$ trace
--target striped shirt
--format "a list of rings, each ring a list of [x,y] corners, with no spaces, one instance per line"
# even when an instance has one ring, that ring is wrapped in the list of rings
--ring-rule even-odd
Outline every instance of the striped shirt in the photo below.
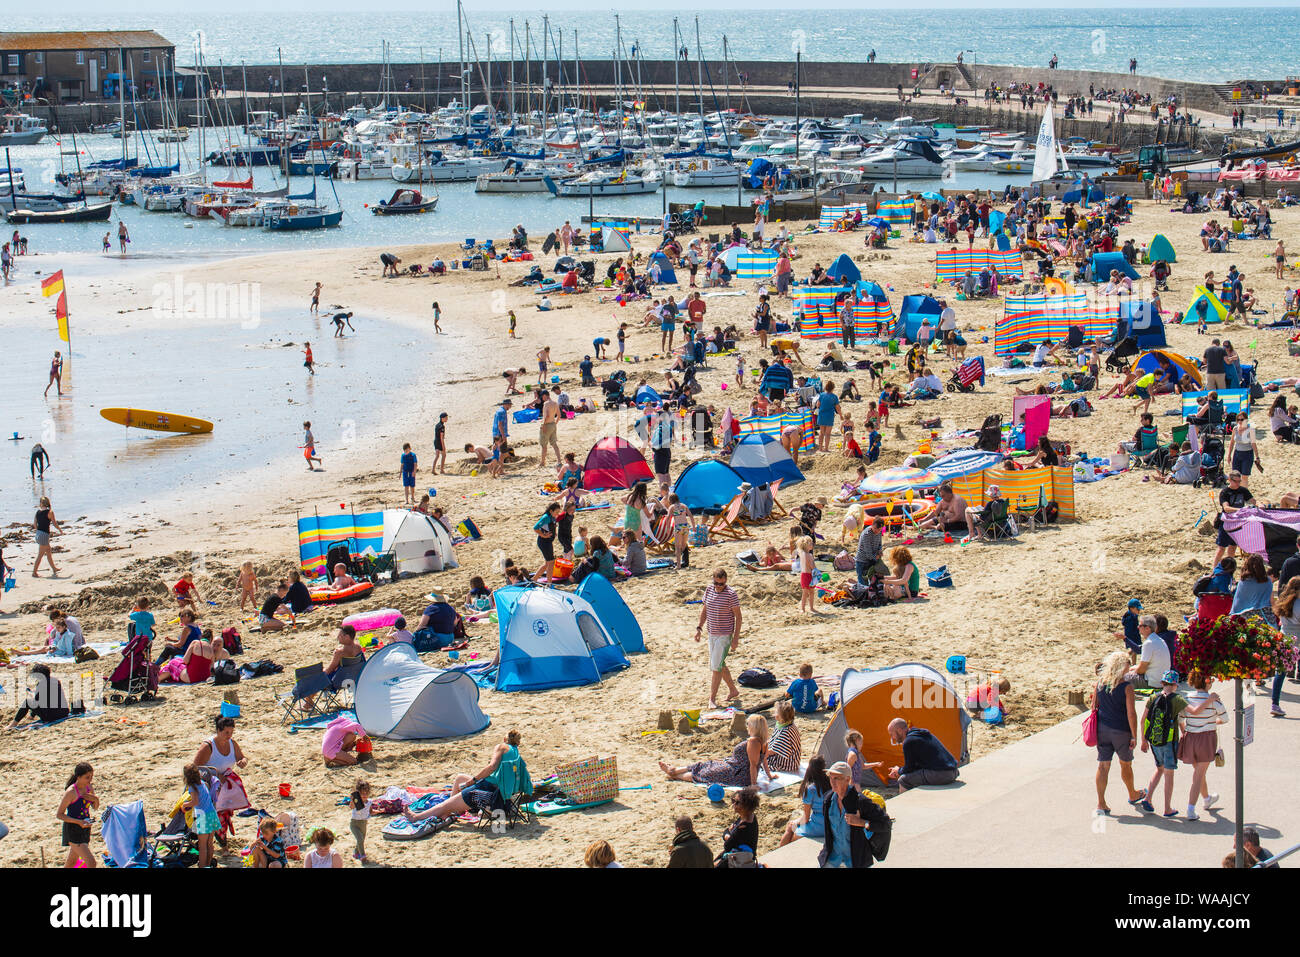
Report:
[[[739,609],[739,601],[737,593],[728,586],[717,587],[711,584],[705,591],[703,600],[705,605],[708,633],[715,636],[731,635],[735,629],[734,612]]]
[[[1208,692],[1202,691],[1193,691],[1187,695],[1188,710],[1183,710],[1182,717],[1185,723],[1185,732],[1189,734],[1215,730],[1219,717],[1226,717],[1226,711],[1221,702],[1213,702],[1209,708],[1196,715],[1190,714],[1189,710],[1205,702],[1208,697]]]
[[[770,741],[769,768],[775,772],[799,773],[801,759],[801,737],[798,727],[792,723],[777,728]]]

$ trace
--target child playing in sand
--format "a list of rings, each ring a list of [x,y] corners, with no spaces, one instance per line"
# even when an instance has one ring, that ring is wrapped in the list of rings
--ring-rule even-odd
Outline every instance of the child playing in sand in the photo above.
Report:
[[[335,834],[327,827],[318,827],[311,834],[312,849],[303,856],[303,868],[343,868],[342,856],[333,847],[335,840]]]
[[[509,310],[508,313],[509,337],[513,339],[517,338],[516,332],[517,320],[514,310]]]
[[[677,494],[673,493],[668,496],[668,506],[667,513],[672,522],[674,551],[674,560],[677,568],[689,567],[688,561],[685,557],[688,546],[688,534],[691,523],[691,516],[689,508],[681,502]]]
[[[476,447],[471,443],[465,443],[464,452],[476,455],[477,467],[486,467],[490,475],[494,478],[500,475],[502,469],[499,459],[495,458],[489,450],[480,446]]]
[[[303,425],[304,433],[304,441],[303,448],[304,456],[308,463],[309,470],[315,471],[312,463],[315,462],[323,465],[322,460],[316,456],[315,443],[314,436],[311,430],[311,421],[304,421]]]
[[[813,578],[815,569],[812,537],[804,535],[800,537],[796,543],[797,554],[799,559],[801,595],[800,610],[804,610],[806,604],[807,611],[815,613]]]
[[[308,369],[310,374],[314,376],[314,359],[310,344],[309,342],[304,342],[304,355],[305,359],[304,363],[304,367]]]
[[[371,786],[365,779],[357,779],[350,796],[351,818],[349,822],[349,829],[356,843],[356,850],[352,857],[364,864],[367,860],[364,846],[371,809]]]
[[[518,375],[527,373],[525,368],[521,367],[516,370],[507,370],[502,373],[502,377],[507,380],[507,384],[506,395],[513,395],[522,394],[522,390],[518,389],[516,383]]]
[[[813,713],[825,705],[824,694],[818,686],[813,677],[813,669],[811,664],[805,663],[800,666],[797,679],[791,683],[783,697],[791,700],[796,711],[802,714]]]
[[[435,329],[435,333],[442,333],[443,331],[440,326],[440,320],[441,312],[439,303],[436,300],[432,305],[433,316]]]
[[[1005,676],[999,676],[996,682],[991,679],[976,686],[974,690],[967,696],[965,703],[967,710],[974,712],[981,712],[991,707],[997,706],[1005,713],[1005,708],[1000,698],[1011,690],[1011,683]]]
[[[257,599],[258,584],[252,561],[246,561],[241,565],[237,580],[237,586],[240,591],[240,609],[241,613],[245,610],[247,602],[251,601],[256,606]]]
[[[576,537],[573,543],[574,556],[578,557],[584,556],[589,553],[590,546],[588,530],[587,526],[578,526],[576,532]]]
[[[736,387],[743,389],[745,386],[744,378],[745,372],[745,362],[743,354],[738,352],[735,379]]]
[[[261,821],[258,828],[259,837],[251,846],[250,852],[254,857],[256,868],[283,868],[287,866],[287,856],[284,843],[278,832],[279,826],[275,820],[268,817]]]
[[[182,609],[188,608],[191,612],[195,611],[197,601],[202,600],[195,586],[192,572],[186,571],[172,587],[172,591],[178,603],[178,607]]]
[[[618,350],[615,361],[622,362],[625,355],[625,346],[627,323],[621,323],[618,328],[617,334]]]

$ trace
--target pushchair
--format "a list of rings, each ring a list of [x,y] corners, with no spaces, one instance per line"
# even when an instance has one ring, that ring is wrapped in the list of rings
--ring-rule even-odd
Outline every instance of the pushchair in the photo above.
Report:
[[[692,233],[696,231],[696,227],[693,214],[689,213],[674,213],[670,215],[669,224],[669,232],[678,235],[685,233]]]
[[[1139,351],[1136,338],[1132,336],[1126,336],[1117,343],[1105,361],[1106,370],[1118,373],[1123,372],[1131,363],[1132,358],[1136,356]]]
[[[980,355],[964,360],[954,371],[952,376],[945,386],[946,391],[950,393],[960,392],[965,393],[973,392],[977,381],[983,386],[985,379],[985,371],[983,359]]]
[[[1201,443],[1202,461],[1200,473],[1200,477],[1193,482],[1193,488],[1200,488],[1207,485],[1212,488],[1220,488],[1226,486],[1227,480],[1223,467],[1224,453],[1224,441],[1219,435],[1201,433]]]
[[[366,557],[358,558],[353,556],[349,539],[330,543],[327,551],[325,571],[326,577],[332,582],[335,567],[340,564],[344,565],[348,575],[359,581],[368,580],[377,584],[378,572],[373,561]]]
[[[128,643],[122,650],[122,659],[110,674],[108,680],[112,693],[108,697],[108,701],[115,704],[129,705],[155,698],[158,690],[158,667],[153,664],[150,652],[151,639],[147,636],[135,634],[134,622],[128,625],[129,633]]]
[[[620,371],[601,381],[601,388],[604,395],[605,409],[616,409],[635,404],[624,392],[626,381],[626,373]]]

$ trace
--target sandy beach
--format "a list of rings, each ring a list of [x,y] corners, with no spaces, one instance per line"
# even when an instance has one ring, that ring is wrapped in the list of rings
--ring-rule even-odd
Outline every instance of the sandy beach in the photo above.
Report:
[[[535,381],[537,349],[549,345],[571,398],[601,394],[578,386],[578,364],[597,335],[614,340],[618,322],[629,322],[629,380],[663,381],[658,329],[641,328],[642,306],[601,302],[602,290],[562,300],[567,309],[539,313],[532,289],[508,286],[531,265],[520,262],[438,278],[382,279],[377,248],[295,252],[216,261],[175,261],[143,243],[129,258],[30,255],[14,284],[0,291],[0,336],[40,337],[43,356],[61,346],[35,273],[63,269],[78,308],[73,329],[131,319],[138,335],[183,336],[194,344],[185,369],[142,363],[123,376],[193,376],[189,413],[264,435],[270,411],[312,398],[327,410],[313,420],[324,471],[307,472],[292,428],[270,439],[283,449],[190,476],[178,487],[157,491],[140,461],[80,463],[54,445],[45,489],[4,489],[0,533],[19,584],[0,603],[0,646],[15,651],[44,641],[44,608],[53,603],[79,618],[91,642],[118,640],[135,596],[151,596],[164,634],[171,638],[169,585],[190,567],[205,600],[202,626],[242,628],[234,577],[241,562],[252,559],[263,586],[297,567],[295,514],[401,506],[398,455],[408,441],[419,458],[417,492],[433,487],[453,522],[472,517],[484,538],[457,548],[458,569],[381,586],[369,602],[315,610],[292,632],[245,635],[246,659],[272,658],[287,674],[239,684],[243,715],[235,735],[250,763],[243,777],[255,807],[295,811],[305,826],[331,826],[348,857],[346,796],[358,771],[322,767],[319,732],[286,733],[275,698],[292,684],[292,668],[329,658],[340,618],[369,607],[394,607],[417,618],[432,587],[463,601],[473,574],[498,585],[502,558],[538,566],[531,528],[546,502],[537,492],[555,473],[541,467],[535,426],[510,426],[519,458],[498,481],[474,474],[464,443],[489,444],[491,412],[504,394],[503,369],[525,367],[520,383]],[[1077,520],[998,544],[922,542],[911,547],[923,571],[946,563],[957,587],[888,608],[801,613],[795,577],[738,569],[733,542],[695,549],[689,570],[660,572],[620,586],[645,631],[648,653],[598,685],[529,694],[481,693],[492,726],[476,736],[448,741],[375,741],[375,761],[359,771],[379,792],[389,785],[434,786],[479,769],[509,728],[522,732],[521,751],[536,779],[561,763],[597,754],[616,758],[625,792],[613,803],[500,835],[460,825],[423,842],[384,842],[372,824],[368,849],[375,865],[576,866],[588,842],[606,838],[629,867],[665,864],[675,815],[688,812],[715,852],[731,812],[695,786],[666,781],[656,765],[724,757],[734,745],[727,721],[706,722],[694,734],[652,734],[660,710],[703,707],[708,697],[707,651],[693,640],[700,594],[714,566],[728,567],[746,618],[732,673],[763,666],[786,684],[806,661],[829,693],[844,670],[918,661],[940,668],[953,653],[1012,680],[1005,726],[971,725],[971,756],[989,753],[1079,712],[1067,695],[1086,688],[1130,597],[1179,626],[1191,607],[1190,583],[1208,571],[1213,545],[1196,526],[1213,507],[1209,491],[1143,481],[1150,472],[1132,471],[1075,489]],[[8,731],[17,670],[0,670],[6,730],[0,730],[0,817],[12,830],[0,846],[0,865],[54,866],[64,859],[53,811],[72,765],[89,759],[104,804],[144,800],[150,829],[160,827],[180,788],[180,771],[208,735],[222,695],[213,685],[165,687],[160,700],[34,730]],[[1275,239],[1240,242],[1228,256],[1202,253],[1198,232],[1209,215],[1183,215],[1153,202],[1139,202],[1120,239],[1168,235],[1179,254],[1164,302],[1169,349],[1199,358],[1210,339],[1170,320],[1208,269],[1220,279],[1234,263],[1274,320],[1296,271],[1274,278],[1272,256],[1277,236],[1300,250],[1300,210],[1272,210]],[[261,308],[293,324],[277,328],[264,382],[233,389],[223,370],[204,365],[203,330],[149,316],[158,288],[181,273],[187,283],[258,283]],[[847,251],[898,307],[903,295],[933,291],[935,247],[893,239],[886,251],[868,254],[858,233],[798,236],[797,276]],[[991,412],[1009,417],[1014,384],[1030,389],[1046,376],[1025,375],[894,411],[884,432],[879,468],[899,464],[929,435],[919,420],[940,417],[941,429],[974,428]],[[1052,420],[1051,435],[1093,455],[1109,454],[1138,424],[1131,400],[1098,400],[1091,418]],[[1262,381],[1297,373],[1285,332],[1234,323],[1210,327],[1259,366]],[[64,513],[59,489],[94,487],[100,469],[139,467],[139,503]],[[835,494],[858,463],[835,451],[800,458],[807,480],[780,495],[787,508]],[[1261,505],[1295,489],[1300,450],[1266,437],[1250,486]],[[48,494],[66,534],[54,538],[61,577],[32,579],[31,514],[38,494]],[[736,324],[748,369],[763,356],[750,329],[755,284],[736,283],[745,295],[709,297],[706,326]],[[561,422],[559,445],[582,459],[598,437],[628,433],[632,418],[603,412]],[[991,340],[1003,304],[997,299],[954,303],[971,350],[994,368]],[[727,356],[700,374],[703,402],[744,415],[755,390],[734,388],[734,360]],[[10,412],[34,423],[57,415],[57,399],[41,400],[46,368],[40,362],[7,373],[24,398]],[[773,848],[799,800],[791,788],[762,802],[760,854]],[[448,411],[448,475],[431,475],[434,423]],[[497,646],[496,627],[482,621],[470,626],[470,652],[490,659]],[[451,258],[452,246],[414,245],[390,249],[407,263]],[[805,756],[813,753],[830,714],[798,718]],[[789,521],[758,527],[754,544],[786,545]],[[56,666],[63,680],[112,669],[114,656],[93,664]],[[354,310],[357,331],[334,341],[328,314]],[[253,826],[237,818],[236,839],[220,864],[235,867]],[[1177,396],[1151,403],[1163,438],[1168,436]],[[583,512],[591,534],[606,534],[619,512]],[[831,507],[820,530],[836,545],[843,509]],[[301,344],[310,340],[319,366],[314,379],[302,368]],[[314,282],[325,283],[319,318],[306,311]],[[75,391],[83,358],[78,347],[66,384]],[[673,477],[701,452],[676,452]],[[771,699],[771,692],[745,690],[746,707]],[[650,252],[658,237],[633,235],[636,250]],[[443,336],[433,332],[431,302],[440,303]],[[1266,432],[1269,397],[1252,416]],[[935,371],[946,380],[954,363],[938,356]],[[518,315],[517,340],[508,336],[507,310]],[[26,459],[29,441],[4,450]],[[537,237],[558,223],[529,225]],[[859,424],[866,406],[848,406]],[[611,257],[595,256],[599,276]]]

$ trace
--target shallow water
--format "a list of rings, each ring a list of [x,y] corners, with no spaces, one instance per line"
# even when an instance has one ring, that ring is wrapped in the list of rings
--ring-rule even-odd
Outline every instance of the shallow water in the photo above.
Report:
[[[351,321],[359,332],[335,340],[329,318],[265,309],[254,329],[240,316],[223,323],[183,320],[170,330],[151,320],[121,318],[73,321],[73,358],[65,368],[65,397],[42,400],[54,339],[7,329],[4,338],[8,372],[0,381],[0,514],[19,519],[43,494],[50,497],[58,515],[70,518],[148,501],[151,497],[216,480],[239,480],[237,473],[294,456],[301,465],[302,421],[310,420],[326,469],[332,454],[346,449],[382,423],[386,406],[367,385],[416,381],[426,367],[432,336],[358,311]],[[171,435],[121,427],[100,417],[99,409],[112,406],[142,408],[205,418],[215,424],[208,435]],[[52,459],[43,481],[31,479],[28,454],[36,441],[42,443]],[[317,369],[315,378],[303,368],[303,340],[312,342]]]

